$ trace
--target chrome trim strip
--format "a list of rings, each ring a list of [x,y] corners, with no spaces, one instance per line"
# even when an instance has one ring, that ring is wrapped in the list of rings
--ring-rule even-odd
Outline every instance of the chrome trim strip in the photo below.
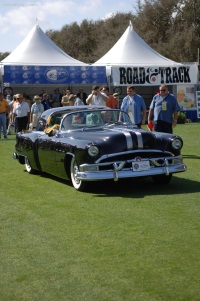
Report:
[[[129,154],[133,154],[133,155],[139,152],[139,150],[137,149],[135,150],[134,150],[122,152],[109,154],[101,156],[97,161],[96,159],[96,163],[98,163],[105,159],[110,158],[117,156]],[[177,158],[175,157],[174,157],[172,153],[168,151],[154,150],[146,149],[148,150],[144,149],[143,148],[142,153],[150,153],[148,152],[154,153],[158,153],[158,158],[162,158],[164,159],[162,155],[162,154],[164,155],[165,154],[173,158]],[[155,160],[155,158],[151,158],[154,160]]]
[[[166,169],[166,165],[168,166],[172,166],[176,165],[181,164],[183,163],[183,159],[182,155],[178,155],[180,156],[175,156],[164,158],[165,157],[149,158],[142,158],[142,161],[147,161],[151,162],[154,167],[154,168],[161,167],[165,167]],[[80,171],[82,171],[92,166],[95,167],[105,166],[109,166],[117,162],[118,170],[121,170],[126,162],[128,163],[135,162],[135,158],[132,159],[128,160],[125,160],[113,161],[101,163],[98,161],[95,162],[97,163],[87,164],[81,164],[79,168],[80,168]],[[159,159],[164,160],[162,161],[166,163],[163,165],[156,165],[155,162],[157,160],[161,160]],[[174,161],[179,161],[178,163],[174,163]],[[172,161],[172,163],[169,163],[169,161]]]
[[[167,158],[165,158],[165,164],[166,170],[166,174],[169,175],[169,163]]]

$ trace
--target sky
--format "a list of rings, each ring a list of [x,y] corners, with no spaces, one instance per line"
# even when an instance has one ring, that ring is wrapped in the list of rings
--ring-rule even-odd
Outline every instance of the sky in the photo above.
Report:
[[[126,13],[130,12],[134,13],[137,0],[69,0],[27,0],[29,1],[21,0],[0,0],[0,18],[1,22],[0,31],[0,52],[12,52],[23,40],[31,30],[35,24],[39,24],[40,28],[45,32],[50,29],[55,30],[59,30],[66,24],[70,25],[73,21],[79,24],[85,19],[94,21],[107,18],[117,12],[122,12]],[[129,20],[127,20],[127,28],[129,24]]]

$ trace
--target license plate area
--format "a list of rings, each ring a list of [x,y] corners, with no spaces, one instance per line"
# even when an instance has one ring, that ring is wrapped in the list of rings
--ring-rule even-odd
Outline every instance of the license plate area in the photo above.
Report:
[[[134,161],[136,162],[132,162],[132,169],[134,172],[145,171],[150,169],[150,162],[148,161]]]

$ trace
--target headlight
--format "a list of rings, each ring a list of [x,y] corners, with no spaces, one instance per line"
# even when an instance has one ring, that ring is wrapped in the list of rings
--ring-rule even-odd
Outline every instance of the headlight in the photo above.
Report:
[[[93,145],[89,147],[88,150],[88,154],[92,157],[94,157],[98,155],[99,151],[98,147]]]
[[[177,138],[175,138],[172,142],[172,147],[176,150],[180,150],[182,148],[183,144],[181,139]]]

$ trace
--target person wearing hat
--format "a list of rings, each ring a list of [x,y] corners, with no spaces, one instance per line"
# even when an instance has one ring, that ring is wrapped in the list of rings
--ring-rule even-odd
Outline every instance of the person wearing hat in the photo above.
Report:
[[[30,112],[30,108],[27,102],[23,100],[25,99],[24,98],[22,94],[17,94],[15,95],[16,99],[16,103],[13,109],[13,119],[17,118],[16,119],[16,124],[17,132],[21,132],[24,133],[26,132],[29,120]]]
[[[41,102],[41,97],[39,95],[35,95],[33,99],[34,102],[31,107],[30,120],[30,125],[31,123],[30,129],[32,129],[36,128],[38,119],[44,111],[44,107],[42,103]]]

